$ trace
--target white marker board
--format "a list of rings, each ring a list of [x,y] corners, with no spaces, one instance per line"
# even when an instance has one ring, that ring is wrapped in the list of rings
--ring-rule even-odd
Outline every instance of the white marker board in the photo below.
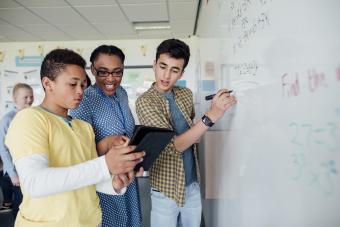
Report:
[[[214,128],[206,134],[204,139],[203,166],[204,213],[206,226],[241,227],[340,227],[340,32],[340,1],[336,0],[210,0],[202,1],[197,32],[199,38],[200,70],[199,81],[214,80],[215,89],[225,87],[235,90],[238,102]],[[213,92],[201,87],[199,94],[200,103],[198,112],[204,112],[209,106],[208,102],[202,101],[204,96]]]

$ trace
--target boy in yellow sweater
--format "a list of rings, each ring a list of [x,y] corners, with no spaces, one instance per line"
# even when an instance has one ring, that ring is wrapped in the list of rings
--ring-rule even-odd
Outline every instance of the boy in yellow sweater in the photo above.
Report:
[[[68,110],[75,108],[80,104],[86,84],[85,61],[81,56],[70,50],[58,49],[52,51],[45,57],[41,67],[41,81],[45,91],[45,97],[40,106],[26,109],[18,113],[10,125],[6,139],[6,144],[10,151],[21,181],[23,200],[16,221],[16,226],[33,227],[56,227],[65,226],[90,227],[99,226],[101,222],[101,211],[99,205],[99,200],[96,194],[95,184],[107,182],[107,193],[120,194],[122,188],[129,184],[134,176],[131,172],[145,152],[131,153],[135,147],[127,146],[128,140],[123,144],[113,147],[103,156],[97,157],[96,147],[93,130],[91,125],[81,120],[71,118],[68,114]],[[118,176],[125,173],[130,177],[121,178]]]

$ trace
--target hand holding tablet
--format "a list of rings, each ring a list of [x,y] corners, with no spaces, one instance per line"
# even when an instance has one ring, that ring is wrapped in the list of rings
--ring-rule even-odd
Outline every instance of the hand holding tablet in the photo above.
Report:
[[[135,151],[145,151],[146,155],[143,158],[143,162],[136,165],[135,169],[137,172],[141,166],[147,172],[157,158],[162,150],[168,145],[175,134],[172,130],[165,128],[161,128],[137,125],[135,131],[131,139],[129,145],[137,145]]]

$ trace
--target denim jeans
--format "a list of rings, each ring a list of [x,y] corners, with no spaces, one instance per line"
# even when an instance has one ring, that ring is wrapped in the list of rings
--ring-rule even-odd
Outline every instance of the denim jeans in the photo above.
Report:
[[[201,196],[199,184],[195,182],[185,188],[185,203],[183,207],[179,207],[174,200],[167,197],[162,193],[151,187],[151,200],[152,204],[151,215],[151,227],[160,227],[158,226],[167,227],[176,227],[177,223],[178,215],[180,215],[181,226],[186,227],[200,227],[202,209]]]

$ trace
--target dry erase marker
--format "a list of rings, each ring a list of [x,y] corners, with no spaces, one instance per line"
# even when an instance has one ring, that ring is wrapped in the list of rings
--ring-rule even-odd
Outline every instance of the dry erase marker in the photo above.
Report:
[[[216,94],[210,94],[212,95],[205,96],[205,100],[209,100],[213,99]],[[229,95],[232,91],[233,93],[233,90],[230,90],[226,92],[222,92],[225,93],[229,93]]]

